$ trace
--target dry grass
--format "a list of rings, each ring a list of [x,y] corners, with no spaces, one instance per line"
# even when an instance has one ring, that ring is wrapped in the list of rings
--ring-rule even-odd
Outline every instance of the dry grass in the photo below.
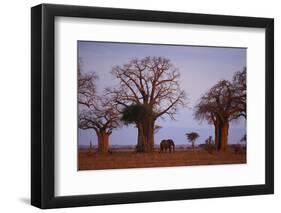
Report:
[[[88,150],[79,150],[79,170],[90,170],[107,169],[130,168],[158,167],[184,166],[199,165],[231,164],[242,164],[246,163],[246,153],[239,154],[235,154],[233,150],[221,153],[215,152],[212,154],[210,154],[204,150],[183,150],[177,151],[173,153],[161,153],[157,152],[149,153],[137,153],[130,150],[123,150],[113,151],[113,153],[98,153],[93,151],[89,152]]]

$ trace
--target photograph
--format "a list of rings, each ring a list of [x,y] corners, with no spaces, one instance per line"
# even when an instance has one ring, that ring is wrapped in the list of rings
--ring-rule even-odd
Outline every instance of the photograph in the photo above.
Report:
[[[78,40],[77,45],[77,121],[78,125],[77,132],[78,171],[89,170],[139,168],[185,166],[240,164],[246,164],[247,131],[246,124],[247,115],[246,111],[247,48],[243,47],[229,47],[163,44],[128,43]]]

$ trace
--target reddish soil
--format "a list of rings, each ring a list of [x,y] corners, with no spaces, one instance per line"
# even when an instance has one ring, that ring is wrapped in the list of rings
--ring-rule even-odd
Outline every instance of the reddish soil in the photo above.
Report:
[[[173,153],[160,153],[156,151],[152,153],[137,153],[131,150],[116,150],[111,153],[100,153],[93,151],[83,150],[79,150],[79,161],[78,165],[80,170],[88,170],[109,169],[132,168],[159,167],[183,166],[202,165],[230,164],[246,164],[246,153],[235,154],[232,150],[224,152],[215,152],[211,154],[204,150],[183,150],[177,151]]]

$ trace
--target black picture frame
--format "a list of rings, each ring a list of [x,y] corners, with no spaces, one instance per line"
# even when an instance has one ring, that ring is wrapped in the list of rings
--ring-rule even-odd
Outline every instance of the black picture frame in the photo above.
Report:
[[[212,198],[234,196],[244,196],[251,195],[270,194],[274,193],[274,20],[269,18],[246,17],[202,14],[155,11],[107,8],[97,7],[74,6],[46,4],[42,4],[31,8],[31,113],[31,204],[37,207],[45,209],[50,208],[70,207],[113,204],[148,202],[205,198]],[[121,193],[63,196],[57,197],[54,195],[55,183],[54,159],[55,107],[54,62],[55,56],[54,52],[55,48],[54,43],[54,21],[57,16],[69,17],[92,18],[154,22],[209,25],[247,27],[254,28],[264,28],[266,36],[265,61],[266,108],[265,112],[266,116],[265,141],[265,184],[258,185],[230,186],[209,188],[187,189]]]

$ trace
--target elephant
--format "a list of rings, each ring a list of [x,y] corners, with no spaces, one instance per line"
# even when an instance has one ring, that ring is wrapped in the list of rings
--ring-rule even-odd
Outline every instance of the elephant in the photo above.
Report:
[[[175,152],[175,144],[173,140],[172,139],[168,139],[166,140],[162,140],[160,144],[160,152],[167,152],[168,149],[170,153],[171,152],[173,152],[171,151]]]

